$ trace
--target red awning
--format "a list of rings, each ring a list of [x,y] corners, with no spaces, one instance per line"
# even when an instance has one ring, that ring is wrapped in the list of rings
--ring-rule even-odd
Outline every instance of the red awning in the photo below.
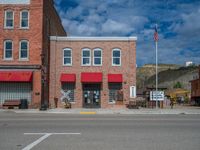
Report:
[[[123,82],[123,78],[122,74],[108,74],[108,82],[119,83]]]
[[[76,82],[76,75],[74,74],[63,74],[65,73],[61,74],[60,81],[63,82]]]
[[[81,73],[81,82],[86,83],[98,83],[102,82],[102,73]]]
[[[28,71],[1,71],[0,74],[0,82],[31,82],[32,80],[32,72]]]

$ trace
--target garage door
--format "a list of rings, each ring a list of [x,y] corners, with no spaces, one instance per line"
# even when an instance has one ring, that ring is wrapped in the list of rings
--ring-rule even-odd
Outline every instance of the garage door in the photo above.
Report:
[[[27,99],[29,103],[30,101],[31,103],[31,96],[32,88],[31,83],[12,83],[4,82],[0,82],[0,104],[3,104],[5,100],[23,99]]]

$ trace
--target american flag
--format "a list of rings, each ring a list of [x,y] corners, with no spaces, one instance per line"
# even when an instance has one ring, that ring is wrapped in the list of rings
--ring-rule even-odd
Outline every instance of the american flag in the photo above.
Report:
[[[158,37],[157,24],[155,27],[154,37],[154,41],[157,42],[159,38]]]

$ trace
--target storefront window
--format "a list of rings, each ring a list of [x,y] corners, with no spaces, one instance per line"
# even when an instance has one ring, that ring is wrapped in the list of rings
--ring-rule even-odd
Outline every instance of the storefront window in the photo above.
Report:
[[[74,97],[75,83],[62,83],[62,89],[64,93],[65,97],[63,98],[63,102],[64,100],[70,102],[74,102]]]
[[[122,87],[122,83],[109,83],[109,102],[111,103],[115,103],[117,101],[123,101],[123,94]]]

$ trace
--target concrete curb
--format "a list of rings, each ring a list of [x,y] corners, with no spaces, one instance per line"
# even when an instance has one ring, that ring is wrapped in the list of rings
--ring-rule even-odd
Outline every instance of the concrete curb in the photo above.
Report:
[[[195,115],[196,114],[200,114],[200,108],[181,109],[145,109],[141,108],[143,109],[49,109],[46,111],[40,111],[37,109],[17,110],[19,109],[8,110],[0,109],[0,112],[5,112],[24,113],[31,113],[54,114],[73,114],[90,115],[100,115],[113,114],[132,115],[170,115],[176,114],[174,115],[183,114],[191,114]]]

